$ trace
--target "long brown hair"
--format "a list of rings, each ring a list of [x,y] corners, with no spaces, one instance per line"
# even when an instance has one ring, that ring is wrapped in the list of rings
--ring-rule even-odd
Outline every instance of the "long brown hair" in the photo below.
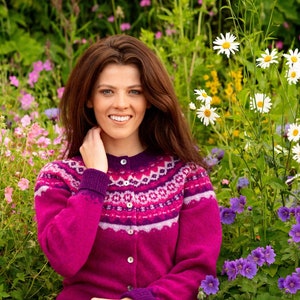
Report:
[[[139,133],[142,144],[147,146],[149,150],[173,155],[181,159],[186,162],[192,161],[204,165],[203,159],[199,152],[193,139],[188,125],[184,117],[177,99],[172,82],[166,70],[161,62],[158,58],[144,43],[133,37],[125,35],[115,35],[100,40],[89,47],[81,57],[71,73],[65,88],[60,107],[60,118],[66,131],[67,148],[66,151],[68,157],[72,157],[79,154],[79,149],[88,130],[97,124],[93,110],[87,107],[87,101],[91,99],[95,83],[103,69],[109,64],[113,63],[122,64],[133,64],[137,66],[140,72],[142,86],[145,97],[151,106],[146,112],[144,119],[140,126]]]

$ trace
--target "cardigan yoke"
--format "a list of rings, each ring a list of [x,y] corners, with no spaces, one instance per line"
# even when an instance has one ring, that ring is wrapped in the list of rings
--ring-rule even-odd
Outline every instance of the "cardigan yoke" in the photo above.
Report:
[[[117,157],[107,154],[109,167],[107,173],[85,167],[81,157],[52,162],[44,166],[38,176],[35,188],[35,206],[39,243],[54,270],[64,277],[63,288],[57,299],[62,300],[89,300],[93,297],[120,299],[124,297],[142,300],[196,300],[199,285],[206,275],[216,275],[216,263],[219,255],[222,234],[219,210],[212,184],[205,170],[194,163],[185,163],[171,156],[154,154],[145,151],[137,155]]]

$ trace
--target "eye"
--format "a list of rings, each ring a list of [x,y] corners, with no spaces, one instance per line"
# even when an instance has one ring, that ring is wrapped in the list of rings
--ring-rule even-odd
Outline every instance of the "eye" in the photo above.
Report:
[[[102,89],[98,92],[101,94],[105,95],[109,95],[113,93],[112,90],[108,89]]]
[[[130,90],[129,93],[134,95],[138,95],[142,94],[142,91],[140,90],[132,89],[134,90]]]

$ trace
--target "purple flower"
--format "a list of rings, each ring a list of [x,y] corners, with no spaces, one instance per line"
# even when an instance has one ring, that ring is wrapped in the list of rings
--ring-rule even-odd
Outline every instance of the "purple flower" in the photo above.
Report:
[[[233,280],[237,277],[238,271],[236,266],[236,262],[234,261],[225,261],[223,267],[222,274],[227,274],[228,278],[229,281]]]
[[[234,212],[238,213],[242,213],[244,210],[244,209],[246,202],[246,197],[242,195],[238,198],[231,198],[230,200],[231,208]]]
[[[19,85],[19,81],[16,76],[9,76],[10,84],[16,87],[20,86]]]
[[[162,36],[162,32],[161,31],[157,31],[155,34],[155,38],[158,39],[160,39]]]
[[[244,265],[242,271],[241,270],[241,275],[249,279],[251,279],[256,275],[257,271],[257,265],[255,263],[248,260]]]
[[[300,242],[300,224],[296,224],[292,226],[292,228],[289,233],[289,236],[292,237],[293,241],[297,243]]]
[[[275,262],[275,259],[276,255],[273,248],[270,246],[266,246],[265,251],[264,249],[264,254],[265,262],[269,265]]]
[[[242,271],[245,263],[247,261],[243,258],[242,258],[235,260],[235,265],[237,270],[237,274],[241,274]]]
[[[222,207],[220,212],[221,222],[224,224],[231,224],[235,221],[236,213],[230,208]]]
[[[114,21],[114,16],[113,15],[107,18],[108,22],[113,23]]]
[[[246,177],[242,177],[238,179],[237,188],[239,190],[243,188],[248,186],[249,185],[249,181]]]
[[[290,124],[286,124],[284,127],[284,128],[280,125],[276,127],[276,133],[280,136],[285,137],[283,138],[287,138],[288,128],[289,130]]]
[[[45,114],[48,118],[49,119],[55,121],[58,119],[59,111],[59,109],[57,108],[48,108],[50,109],[46,109],[44,112]]]
[[[37,73],[38,73],[43,70],[43,62],[41,61],[36,61],[38,62],[34,62],[33,65],[33,71]]]
[[[300,208],[298,205],[296,208],[295,206],[294,215],[295,219],[298,220],[300,216]]]
[[[284,284],[284,288],[287,293],[294,294],[300,289],[300,279],[297,275],[293,274],[294,275],[288,275],[284,281],[283,286]]]
[[[123,23],[119,25],[121,26],[120,27],[121,31],[125,31],[130,29],[131,27],[132,26],[128,23]]]
[[[207,275],[205,279],[203,281],[202,279],[201,285],[200,285],[204,292],[208,295],[212,294],[216,294],[218,292],[219,288],[219,282],[218,278],[215,278],[215,277],[211,275]]]
[[[213,156],[214,157],[215,157],[220,161],[224,156],[225,151],[221,149],[217,148],[213,148],[211,151],[211,153]]]
[[[281,278],[278,279],[278,288],[280,289],[284,289],[284,283],[285,279],[281,277]]]
[[[285,207],[280,207],[277,212],[279,218],[284,222],[290,219],[290,212],[289,208]]]
[[[206,165],[207,163],[208,168],[212,168],[213,167],[219,163],[219,160],[215,157],[210,156],[212,155],[208,155],[208,156],[204,158]]]
[[[253,262],[259,266],[261,266],[265,263],[264,248],[260,247],[259,247],[255,249],[254,249],[248,257],[248,260],[252,262]]]

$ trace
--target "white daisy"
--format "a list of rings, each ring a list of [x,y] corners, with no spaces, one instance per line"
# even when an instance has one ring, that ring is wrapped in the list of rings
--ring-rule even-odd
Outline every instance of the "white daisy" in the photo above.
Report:
[[[298,63],[299,64],[294,64],[294,65],[290,67],[286,74],[286,77],[289,84],[296,84],[300,78],[300,64]]]
[[[207,104],[202,106],[198,109],[197,110],[197,117],[202,121],[204,125],[208,126],[210,122],[211,123],[214,124],[215,120],[220,117],[219,116],[217,113],[215,113],[216,108],[213,108],[209,105]]]
[[[300,52],[299,52],[297,47],[294,51],[290,49],[289,52],[289,54],[283,54],[283,55],[287,60],[286,64],[290,67],[291,67],[295,64],[300,63]]]
[[[189,109],[192,110],[196,110],[196,106],[195,103],[191,102],[189,104]]]
[[[262,113],[268,113],[270,110],[272,105],[271,100],[269,97],[262,93],[257,93],[253,96],[255,97],[250,97],[250,109]]]
[[[211,103],[212,97],[209,96],[204,89],[199,89],[201,90],[196,89],[195,88],[194,93],[199,96],[196,99],[200,101],[201,101],[206,104],[210,104]]]
[[[299,125],[295,123],[292,124],[291,123],[288,129],[287,136],[287,137],[289,141],[291,141],[298,142],[300,138],[300,125]]]
[[[224,36],[221,32],[221,38],[219,37],[217,37],[213,43],[214,44],[217,46],[213,46],[214,51],[215,50],[219,50],[217,54],[222,54],[224,53],[229,59],[230,53],[235,54],[235,50],[236,51],[240,50],[238,48],[239,44],[238,42],[234,42],[236,38],[235,36],[228,32]]]
[[[261,57],[256,59],[257,65],[258,66],[264,69],[270,67],[270,64],[274,63],[278,63],[278,61],[276,59],[278,58],[277,53],[277,49],[273,49],[270,54],[268,47],[262,55],[261,53]]]
[[[300,145],[298,144],[294,146],[293,145],[292,152],[294,154],[293,159],[299,163],[300,163]]]

